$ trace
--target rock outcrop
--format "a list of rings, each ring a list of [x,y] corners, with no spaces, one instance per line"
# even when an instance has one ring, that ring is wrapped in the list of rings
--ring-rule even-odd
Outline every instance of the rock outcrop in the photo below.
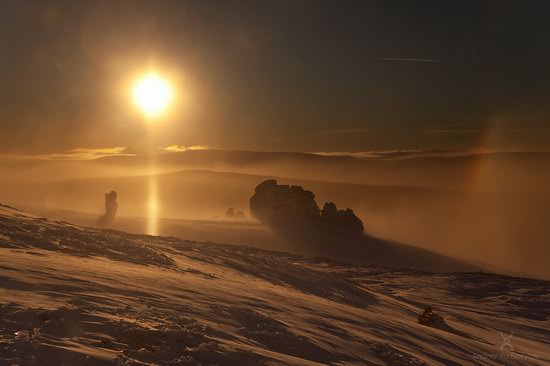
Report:
[[[229,219],[241,219],[245,217],[244,212],[242,211],[235,211],[231,206],[226,212],[225,216]]]
[[[251,215],[268,224],[296,219],[303,219],[318,225],[333,226],[348,232],[358,234],[363,234],[364,229],[361,220],[355,215],[351,209],[342,210],[338,210],[335,204],[331,202],[326,203],[321,211],[315,200],[315,196],[313,192],[305,190],[300,186],[279,185],[276,180],[266,180],[258,185],[255,189],[255,193],[250,200],[250,205]]]
[[[100,217],[98,224],[101,226],[107,226],[111,225],[114,221],[117,211],[118,207],[117,198],[117,191],[112,191],[104,194],[105,199],[104,203],[105,207],[105,214]]]
[[[255,194],[250,198],[250,208],[252,215],[262,220],[267,220],[275,216],[293,216],[314,218],[319,217],[320,211],[314,199],[315,195],[310,191],[306,191],[301,186],[278,185],[276,180],[266,180],[258,185],[255,190]]]
[[[445,325],[445,322],[443,317],[439,314],[435,312],[431,306],[428,306],[422,313],[418,314],[418,323],[422,325],[433,327],[441,327]]]
[[[114,190],[110,192],[105,194],[105,214],[110,220],[114,220],[118,207],[117,198],[117,194]]]
[[[337,225],[347,229],[352,232],[364,233],[364,229],[362,221],[354,214],[353,210],[348,208],[344,210],[338,210],[336,206],[333,202],[326,202],[321,213],[321,218],[326,221]]]

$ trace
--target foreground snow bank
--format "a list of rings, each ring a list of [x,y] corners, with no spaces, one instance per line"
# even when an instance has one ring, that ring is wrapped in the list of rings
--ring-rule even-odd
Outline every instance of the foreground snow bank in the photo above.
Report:
[[[443,274],[372,266],[352,266],[317,258],[308,258],[250,248],[80,228],[66,223],[52,222],[3,206],[0,212],[0,364],[35,365],[324,365],[469,365],[544,365],[550,361],[547,351],[550,304],[549,282],[480,273]],[[418,324],[417,317],[429,304],[444,317],[446,327],[430,327]]]

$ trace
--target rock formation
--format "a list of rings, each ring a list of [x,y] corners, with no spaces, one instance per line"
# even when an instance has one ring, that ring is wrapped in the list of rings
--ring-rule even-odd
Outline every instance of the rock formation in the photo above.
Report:
[[[105,199],[104,203],[105,209],[105,214],[100,217],[99,222],[99,226],[107,226],[113,223],[115,218],[118,207],[117,198],[117,193],[114,191],[110,191],[112,192],[105,193]]]
[[[105,194],[105,216],[113,220],[116,215],[117,210],[118,206],[117,199],[117,194],[114,190],[110,192]]]
[[[276,180],[266,180],[258,185],[255,189],[255,193],[250,200],[250,209],[253,216],[268,224],[275,222],[287,221],[295,219],[304,219],[316,225],[322,225],[327,227],[332,226],[350,233],[359,234],[363,234],[364,229],[361,220],[355,215],[351,209],[342,210],[338,210],[335,204],[331,202],[325,204],[322,211],[315,201],[315,196],[311,191],[305,190],[300,186],[278,185]]]
[[[326,202],[321,213],[321,218],[326,221],[333,223],[344,228],[348,229],[352,232],[356,232],[363,233],[364,229],[362,221],[354,214],[353,210],[348,208],[344,210],[338,210],[336,206],[333,202]]]
[[[235,211],[231,206],[226,212],[225,216],[229,219],[241,219],[245,217],[244,212],[239,210],[240,211]]]
[[[290,216],[309,217],[314,218],[319,217],[320,211],[314,199],[315,195],[312,192],[304,190],[301,186],[278,185],[276,180],[266,180],[258,185],[255,190],[255,194],[250,198],[250,207],[252,215],[262,220],[268,219],[274,216]]]
[[[434,327],[440,327],[445,325],[445,322],[443,317],[439,314],[435,312],[431,306],[428,306],[422,313],[418,314],[418,323],[424,325]]]

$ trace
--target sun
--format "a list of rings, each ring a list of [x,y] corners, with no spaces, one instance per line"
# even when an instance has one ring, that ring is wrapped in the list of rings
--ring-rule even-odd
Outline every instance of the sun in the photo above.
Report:
[[[136,82],[133,91],[133,96],[135,104],[149,117],[154,117],[165,111],[172,99],[172,91],[168,82],[156,74],[152,72]]]

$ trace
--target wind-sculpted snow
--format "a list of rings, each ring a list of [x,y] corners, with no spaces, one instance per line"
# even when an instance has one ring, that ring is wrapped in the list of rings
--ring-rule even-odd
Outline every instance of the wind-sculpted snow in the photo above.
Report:
[[[202,261],[233,269],[245,275],[258,278],[276,285],[290,287],[302,292],[326,298],[337,302],[341,302],[352,306],[365,307],[375,302],[375,297],[369,292],[338,273],[329,273],[315,267],[305,265],[302,257],[245,247],[200,244],[194,248],[194,252],[187,255],[198,261]]]
[[[47,221],[0,205],[0,365],[237,365],[548,365],[548,337],[550,305],[549,282],[482,273],[440,273],[376,266],[355,266],[318,258],[310,258],[240,246],[232,246],[77,227],[67,223]],[[429,305],[445,319],[439,327],[417,324],[418,315]]]
[[[172,266],[173,262],[170,258],[158,250],[134,240],[127,239],[105,230],[83,229],[67,223],[59,222],[50,222],[44,218],[35,217],[16,212],[10,216],[0,216],[0,247],[44,249],[79,256],[103,256],[112,260],[164,266]],[[2,207],[0,207],[0,215],[2,212]]]

